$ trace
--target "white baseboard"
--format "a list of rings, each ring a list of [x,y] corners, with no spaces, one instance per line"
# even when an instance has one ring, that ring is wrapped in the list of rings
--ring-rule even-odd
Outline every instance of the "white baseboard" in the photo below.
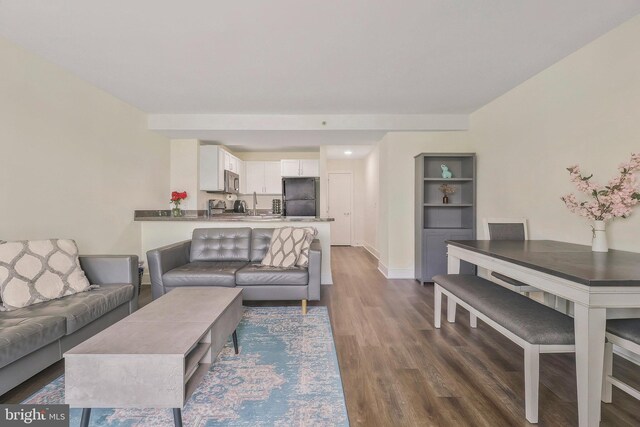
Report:
[[[378,263],[378,270],[388,279],[414,279],[414,269],[390,269],[380,261]]]
[[[379,254],[377,250],[376,249],[365,242],[363,242],[360,246],[362,247],[370,253],[374,258],[379,259]]]
[[[385,278],[388,278],[388,269],[383,263],[379,261],[378,264],[378,271],[380,271]]]

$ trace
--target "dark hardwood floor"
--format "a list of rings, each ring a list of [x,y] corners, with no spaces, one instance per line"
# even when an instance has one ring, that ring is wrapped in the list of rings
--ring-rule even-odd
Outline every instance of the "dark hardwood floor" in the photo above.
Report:
[[[387,280],[376,269],[377,261],[362,248],[334,247],[332,251],[333,287],[323,287],[322,300],[309,305],[325,305],[329,308],[350,421],[352,426],[510,426],[527,425],[524,415],[523,350],[481,322],[475,331],[468,326],[468,313],[460,307],[456,325],[444,322],[440,331],[433,328],[433,286],[422,286],[412,280]],[[541,355],[540,426],[577,426],[576,388],[574,355]],[[603,404],[602,426],[640,426],[640,403],[614,387],[613,404]],[[63,364],[59,362],[0,398],[0,402],[16,404],[64,372]],[[616,356],[613,373],[629,379],[635,386],[640,386],[640,368]],[[150,293],[147,286],[141,294],[141,304],[149,303]],[[247,302],[250,306],[271,304]]]

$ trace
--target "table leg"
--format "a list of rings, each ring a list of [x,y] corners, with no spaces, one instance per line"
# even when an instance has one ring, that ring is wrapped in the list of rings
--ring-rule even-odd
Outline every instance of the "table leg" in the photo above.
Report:
[[[232,337],[235,353],[236,355],[239,354],[238,339],[236,330],[233,331]]]
[[[80,427],[88,427],[89,425],[91,410],[91,408],[83,408],[81,418]]]
[[[600,420],[602,381],[604,354],[606,319],[606,308],[592,308],[576,303],[574,307],[574,325],[575,331],[576,365],[578,408],[579,426],[598,426]]]
[[[448,255],[447,261],[448,269],[448,274],[460,274],[460,259],[449,254]],[[456,302],[451,298],[447,297],[447,321],[451,323],[455,323],[456,313]]]
[[[173,408],[174,426],[177,427],[182,427],[182,417],[181,408]]]

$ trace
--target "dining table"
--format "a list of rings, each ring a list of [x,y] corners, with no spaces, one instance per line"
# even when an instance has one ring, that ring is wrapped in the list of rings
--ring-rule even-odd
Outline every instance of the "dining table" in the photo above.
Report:
[[[640,253],[617,250],[605,252],[593,252],[591,246],[548,240],[509,241],[505,240],[447,240],[448,274],[459,274],[461,260],[473,264],[480,268],[499,273],[532,286],[542,291],[573,302],[573,315],[574,321],[578,419],[579,426],[596,426],[600,423],[604,349],[607,314],[620,309],[640,309]]]

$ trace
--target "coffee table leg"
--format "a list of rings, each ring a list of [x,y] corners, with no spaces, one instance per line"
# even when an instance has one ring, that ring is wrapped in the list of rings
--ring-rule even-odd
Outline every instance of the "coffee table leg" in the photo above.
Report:
[[[235,329],[232,335],[232,337],[234,346],[235,354],[239,354],[238,343],[237,331]]]
[[[91,408],[83,408],[82,413],[80,425],[80,427],[88,427],[89,425],[91,410]]]
[[[174,426],[177,427],[182,427],[182,417],[181,408],[173,408]]]

